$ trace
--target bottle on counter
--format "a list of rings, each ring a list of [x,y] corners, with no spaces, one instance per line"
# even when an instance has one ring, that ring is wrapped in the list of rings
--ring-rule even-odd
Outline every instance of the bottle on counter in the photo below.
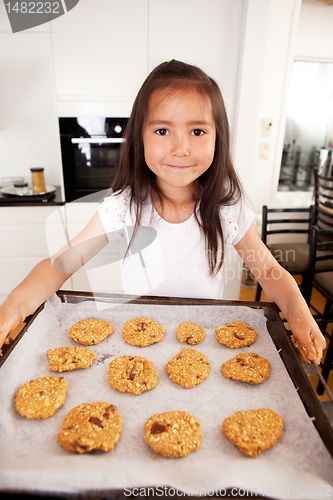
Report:
[[[33,191],[36,194],[42,194],[46,192],[46,189],[44,175],[44,168],[38,167],[36,168],[31,168],[32,181],[32,185]]]

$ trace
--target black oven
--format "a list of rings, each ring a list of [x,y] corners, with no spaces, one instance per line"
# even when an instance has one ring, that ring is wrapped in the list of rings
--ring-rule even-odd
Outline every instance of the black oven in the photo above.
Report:
[[[66,203],[108,188],[113,180],[117,170],[120,145],[124,141],[123,136],[124,130],[129,118],[87,117],[60,117],[59,122],[65,196]]]

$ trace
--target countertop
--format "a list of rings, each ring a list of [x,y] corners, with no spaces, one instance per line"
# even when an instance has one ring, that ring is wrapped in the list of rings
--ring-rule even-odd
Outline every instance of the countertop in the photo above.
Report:
[[[56,186],[56,192],[48,195],[28,196],[17,196],[7,195],[0,193],[0,207],[3,206],[52,206],[63,205],[66,203],[62,199],[61,194],[61,190],[60,186]]]

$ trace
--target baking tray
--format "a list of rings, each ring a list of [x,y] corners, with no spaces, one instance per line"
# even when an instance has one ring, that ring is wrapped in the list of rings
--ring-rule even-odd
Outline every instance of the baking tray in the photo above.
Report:
[[[319,399],[316,391],[308,375],[315,375],[322,383],[333,405],[333,396],[321,374],[317,366],[313,363],[306,364],[301,361],[291,341],[290,334],[286,329],[279,314],[280,310],[274,303],[264,302],[226,301],[222,300],[194,299],[155,297],[150,296],[131,299],[130,296],[118,295],[83,293],[58,291],[58,295],[63,302],[72,303],[77,303],[84,300],[115,301],[119,302],[119,298],[127,303],[131,302],[135,304],[182,305],[194,305],[233,306],[246,306],[255,309],[262,309],[267,320],[267,328],[270,335],[308,414],[311,418],[326,447],[333,458],[333,421],[331,413],[324,408]]]
[[[329,453],[333,458],[333,429],[314,388],[309,378],[309,373],[315,374],[322,380],[321,374],[315,365],[306,365],[300,361],[290,339],[290,334],[285,328],[280,318],[278,309],[275,304],[269,303],[211,300],[199,300],[178,298],[144,297],[135,297],[113,294],[94,294],[83,292],[74,292],[60,291],[56,293],[62,302],[76,304],[85,301],[95,301],[111,303],[123,303],[165,305],[187,305],[232,306],[236,307],[243,306],[262,310],[267,320],[267,329],[285,366],[301,400]],[[3,348],[3,356],[0,360],[0,366],[6,361],[15,347],[38,315],[43,310],[44,304],[33,315],[26,319],[26,325],[12,344]],[[95,497],[102,498],[115,498],[121,496],[121,492],[99,491]],[[87,492],[81,491],[75,493],[75,497],[84,497],[95,498],[92,491]],[[323,381],[328,394],[327,384]],[[41,492],[36,492],[40,498]],[[71,496],[66,493],[66,498]],[[246,496],[243,494],[238,498]]]

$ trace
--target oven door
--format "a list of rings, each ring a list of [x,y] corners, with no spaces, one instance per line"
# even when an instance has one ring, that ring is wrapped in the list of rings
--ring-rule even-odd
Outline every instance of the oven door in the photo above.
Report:
[[[121,137],[108,137],[106,133],[102,129],[100,135],[91,135],[81,127],[81,131],[68,129],[68,121],[73,119],[60,118],[60,132],[63,172],[66,202],[73,201],[83,197],[109,188],[117,172],[120,147],[124,140],[120,132]],[[117,119],[117,123],[122,120],[120,129],[124,131],[126,119]]]
[[[117,170],[120,145],[125,140],[121,138],[117,139],[77,138],[73,138],[63,137],[61,141],[63,154],[63,168],[65,188],[65,196],[67,202],[74,200],[93,193],[107,189],[113,181]]]

